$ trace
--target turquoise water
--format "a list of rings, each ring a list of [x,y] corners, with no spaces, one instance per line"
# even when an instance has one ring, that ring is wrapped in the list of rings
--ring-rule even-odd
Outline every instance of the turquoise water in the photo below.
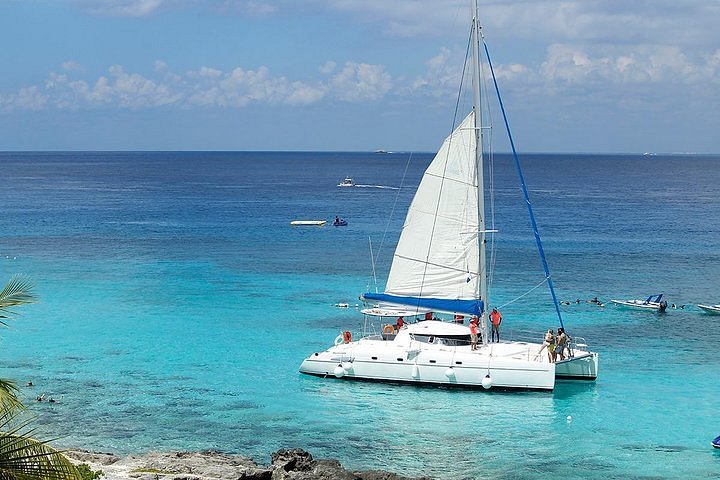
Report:
[[[662,315],[581,304],[562,307],[570,334],[586,338],[601,358],[600,377],[596,383],[560,383],[554,392],[477,392],[325,380],[298,374],[298,365],[307,354],[327,348],[340,330],[357,328],[361,320],[355,309],[335,309],[335,302],[351,302],[371,283],[368,236],[380,253],[377,269],[383,279],[410,198],[431,155],[415,154],[404,178],[408,155],[284,153],[3,153],[3,228],[0,234],[0,270],[6,277],[23,272],[34,279],[41,302],[24,308],[0,340],[2,376],[17,380],[28,403],[37,415],[43,437],[59,437],[54,445],[124,453],[163,450],[216,449],[247,454],[264,463],[278,447],[303,447],[318,457],[336,457],[350,468],[384,468],[408,475],[424,474],[439,478],[717,478],[720,474],[720,454],[708,444],[720,431],[717,413],[720,318],[702,314],[692,303],[720,303],[720,194],[720,157],[674,156],[526,156],[525,171],[560,299],[637,298],[664,291],[669,302],[688,305]],[[497,260],[492,302],[503,305],[530,291],[543,277],[510,159],[498,155],[496,169]],[[554,327],[558,323],[543,287],[504,307],[504,334]],[[290,228],[292,219],[332,219],[336,214],[349,219],[348,228]],[[339,189],[334,186],[348,174],[367,188]],[[60,400],[54,404],[32,400],[41,392]]]

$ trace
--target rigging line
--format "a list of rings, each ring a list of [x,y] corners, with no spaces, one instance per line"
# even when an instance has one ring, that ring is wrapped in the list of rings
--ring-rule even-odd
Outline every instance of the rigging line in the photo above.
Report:
[[[483,43],[498,100],[509,139],[512,150],[515,163],[520,179],[522,189],[531,221],[534,235],[546,277],[560,325],[564,329],[564,325],[558,302],[547,262],[532,207],[522,171],[506,113],[491,60],[488,47],[483,38]]]
[[[467,44],[465,57],[462,71],[460,81],[453,118],[451,132],[448,138],[448,147],[446,153],[446,157],[440,184],[432,227],[430,233],[430,238],[426,253],[426,262],[424,266],[418,297],[418,304],[415,308],[419,308],[419,303],[422,296],[426,276],[429,263],[429,254],[432,247],[435,229],[437,224],[437,215],[440,205],[440,197],[443,191],[448,163],[447,158],[449,156],[456,126],[460,104],[467,65],[467,61],[472,41],[472,32]]]
[[[506,306],[512,304],[531,293],[533,291],[541,286],[547,282],[549,280],[545,277],[541,282],[536,285],[526,292],[512,300],[504,304],[497,307],[495,308],[502,309]]]

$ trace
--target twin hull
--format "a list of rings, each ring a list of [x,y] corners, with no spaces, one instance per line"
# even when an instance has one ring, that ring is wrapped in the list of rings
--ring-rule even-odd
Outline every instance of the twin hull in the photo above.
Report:
[[[573,358],[553,364],[546,360],[547,352],[538,354],[541,345],[518,342],[491,344],[472,351],[467,347],[450,347],[446,348],[423,345],[396,345],[391,341],[362,339],[356,342],[335,346],[323,352],[315,353],[303,361],[299,372],[326,377],[328,376],[341,378],[452,386],[479,387],[485,382],[485,388],[508,388],[552,390],[557,378],[594,380],[597,375],[597,354],[578,350]]]

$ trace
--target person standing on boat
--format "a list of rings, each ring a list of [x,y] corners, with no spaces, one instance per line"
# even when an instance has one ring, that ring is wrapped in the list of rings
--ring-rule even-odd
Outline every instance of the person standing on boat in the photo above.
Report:
[[[469,324],[471,337],[471,350],[477,350],[478,338],[479,324],[478,326],[479,321],[477,317],[473,317]]]
[[[395,327],[396,332],[399,332],[400,330],[404,325],[404,318],[401,316],[397,319]]]
[[[499,331],[499,327],[502,320],[502,316],[499,311],[495,307],[490,314],[490,318],[492,326],[491,341],[495,341],[496,334],[497,336],[497,341],[499,344],[499,337],[500,339]]]
[[[560,327],[558,330],[558,334],[556,339],[555,352],[555,358],[559,357],[560,361],[565,360],[564,349],[566,348],[567,340],[567,336],[564,331],[564,328]]]
[[[539,356],[545,348],[548,352],[548,358],[551,363],[554,362],[555,350],[555,337],[552,329],[548,329],[544,337],[543,343],[540,349],[537,354]]]

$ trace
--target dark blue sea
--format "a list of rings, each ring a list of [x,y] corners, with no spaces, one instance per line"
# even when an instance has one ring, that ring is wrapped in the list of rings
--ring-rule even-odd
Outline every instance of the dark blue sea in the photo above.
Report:
[[[351,469],[388,469],[408,476],[427,475],[437,478],[547,479],[720,478],[720,454],[709,443],[719,434],[720,318],[702,313],[694,304],[720,302],[720,156],[668,155],[520,155],[559,299],[578,302],[561,307],[567,330],[600,354],[600,377],[594,383],[559,383],[553,393],[464,391],[326,380],[297,373],[304,356],[328,347],[341,330],[359,328],[358,294],[374,286],[372,257],[381,288],[412,195],[432,153],[105,153],[11,153],[0,153],[2,168],[0,250],[1,278],[21,273],[33,278],[40,303],[22,307],[0,335],[0,377],[16,380],[38,420],[41,438],[57,438],[53,445],[119,453],[210,449],[247,454],[266,464],[273,450],[301,446],[320,458],[335,457]],[[549,293],[542,283],[544,277],[511,157],[497,154],[493,162],[496,261],[489,303],[503,306],[505,336],[557,326]],[[585,303],[585,299],[640,298],[662,292],[672,306],[664,315]],[[291,220],[329,220],[338,215],[348,220],[348,227],[290,227]],[[348,175],[361,186],[336,187]],[[58,403],[34,401],[42,393]],[[352,305],[347,310],[333,306],[341,301]]]

